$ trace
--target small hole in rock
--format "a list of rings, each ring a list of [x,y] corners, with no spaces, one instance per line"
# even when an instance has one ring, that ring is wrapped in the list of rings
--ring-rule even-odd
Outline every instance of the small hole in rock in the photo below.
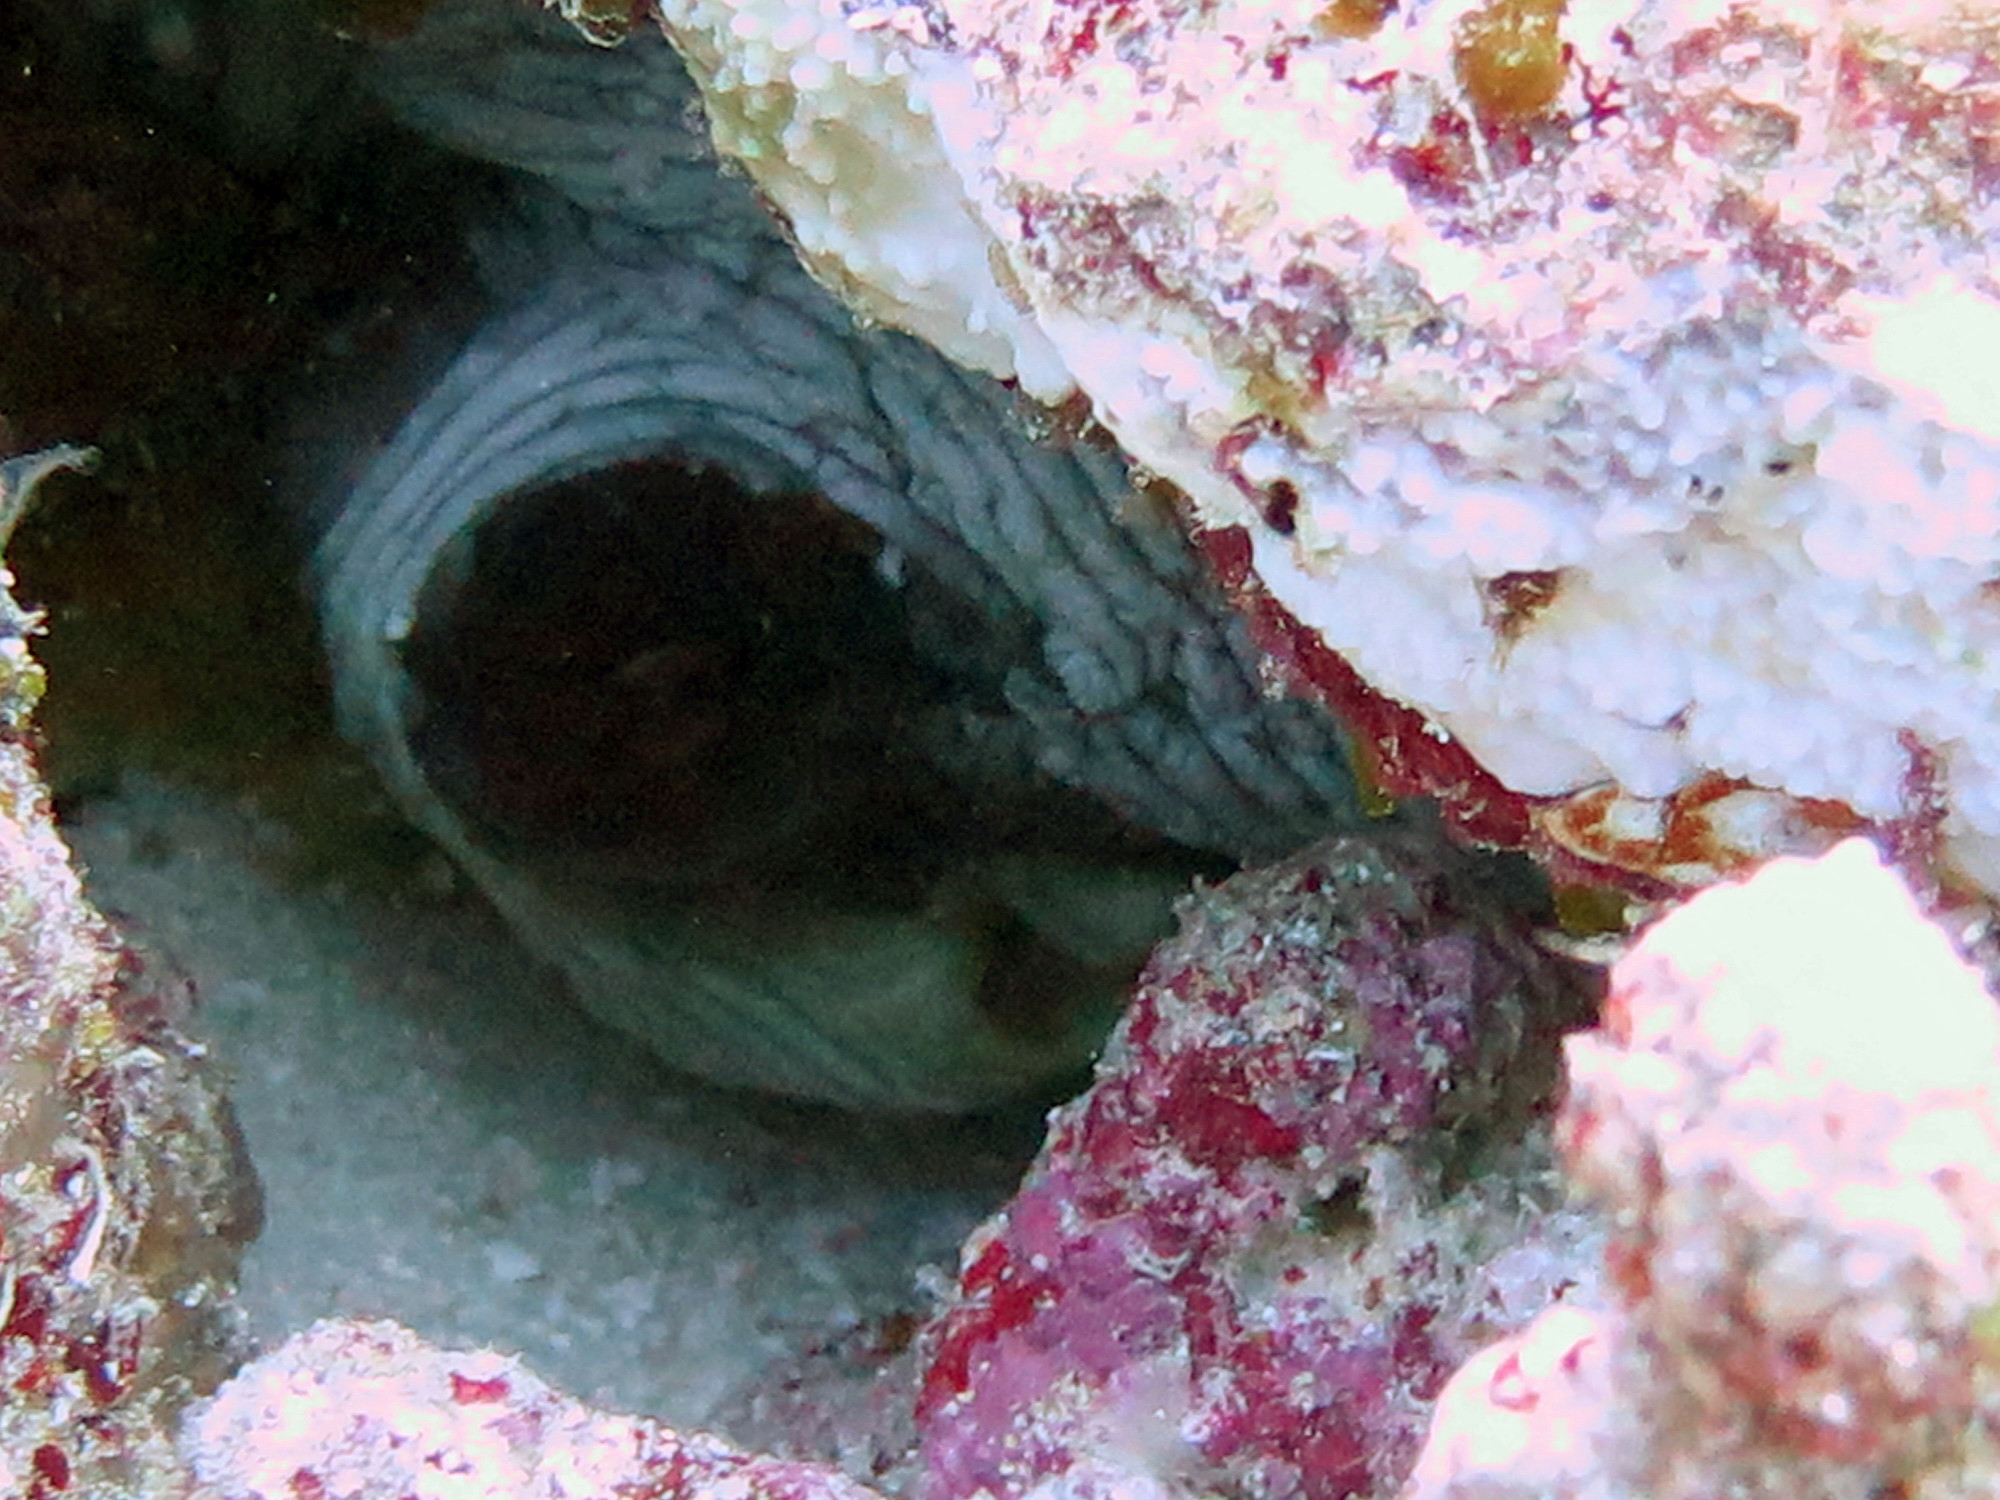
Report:
[[[1310,1203],[1306,1210],[1307,1223],[1313,1232],[1330,1239],[1366,1237],[1373,1234],[1373,1221],[1365,1200],[1365,1178],[1358,1175],[1342,1179],[1331,1193]]]

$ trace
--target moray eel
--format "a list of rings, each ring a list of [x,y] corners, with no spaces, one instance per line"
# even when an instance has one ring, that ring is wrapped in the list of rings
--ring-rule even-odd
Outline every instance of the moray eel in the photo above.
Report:
[[[987,1105],[1081,1069],[1189,878],[1363,823],[1341,734],[1321,710],[1265,691],[1255,650],[1171,524],[1152,519],[1117,455],[1045,434],[1015,394],[899,334],[863,328],[804,272],[749,185],[717,168],[675,55],[651,34],[606,51],[521,6],[448,0],[372,62],[372,86],[414,130],[518,174],[512,209],[477,229],[492,312],[353,482],[320,507],[314,577],[343,731],[367,750],[410,815],[446,847],[589,1010],[706,1078],[855,1107],[942,1111]]]

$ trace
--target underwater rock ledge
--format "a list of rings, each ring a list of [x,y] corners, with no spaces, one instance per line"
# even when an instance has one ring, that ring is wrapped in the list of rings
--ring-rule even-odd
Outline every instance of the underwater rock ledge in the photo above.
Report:
[[[1529,844],[1572,873],[1653,896],[1690,891],[1777,853],[1813,853],[1866,828],[1932,881],[1988,903],[2000,887],[2000,415],[1993,398],[2000,297],[1990,251],[2000,230],[2000,16],[1955,1],[1429,0],[1399,4],[1088,0],[1053,8],[1026,0],[660,0],[660,22],[690,60],[719,143],[770,195],[814,270],[867,315],[923,334],[969,365],[1011,375],[1051,403],[1082,396],[1130,455],[1183,490],[1269,621],[1266,635],[1377,749],[1385,789],[1436,794],[1482,839]]]

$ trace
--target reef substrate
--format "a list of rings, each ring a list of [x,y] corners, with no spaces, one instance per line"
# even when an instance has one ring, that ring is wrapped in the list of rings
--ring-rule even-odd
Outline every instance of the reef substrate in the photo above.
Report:
[[[1986,895],[2000,889],[2000,619],[2000,415],[1993,398],[2000,304],[1989,252],[2000,226],[2000,23],[1988,8],[1947,3],[1447,0],[1402,5],[963,0],[911,5],[664,0],[660,18],[696,73],[718,143],[760,182],[818,275],[862,310],[1057,403],[1080,395],[1131,456],[1189,496],[1219,561],[1262,620],[1264,642],[1372,744],[1383,789],[1432,792],[1479,839],[1530,844],[1569,873],[1654,895],[1689,891],[1779,852],[1813,852],[1869,828],[1927,882]]]

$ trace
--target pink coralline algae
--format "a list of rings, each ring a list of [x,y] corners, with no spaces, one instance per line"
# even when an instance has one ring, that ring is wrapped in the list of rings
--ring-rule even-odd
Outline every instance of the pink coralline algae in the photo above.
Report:
[[[1157,952],[1089,1093],[1056,1113],[1043,1151],[1016,1200],[966,1245],[955,1299],[926,1337],[931,1361],[919,1404],[923,1493],[931,1499],[1198,1492],[1321,1500],[1390,1493],[1414,1456],[1430,1401],[1447,1372],[1484,1339],[1521,1324],[1587,1264],[1588,1224],[1562,1209],[1538,1108],[1553,1077],[1556,1030],[1578,1018],[1576,976],[1517,936],[1522,922],[1433,844],[1339,840],[1192,898],[1179,936]]]
[[[1616,969],[1600,1027],[1567,1041],[1569,1087],[1556,1132],[1567,1169],[1610,1225],[1602,1302],[1560,1306],[1466,1365],[1445,1391],[1407,1500],[1677,1500],[1711,1496],[1956,1497],[2000,1493],[2000,1015],[1990,995],[1866,843],[1851,840],[1818,861],[1778,860],[1743,885],[1715,888],[1655,925]]]
[[[189,1417],[181,1445],[193,1477],[192,1500],[653,1500],[876,1500],[873,1492],[824,1466],[749,1455],[707,1435],[679,1435],[653,1420],[598,1412],[547,1387],[514,1359],[489,1351],[440,1351],[395,1324],[326,1321],[251,1364]]]

